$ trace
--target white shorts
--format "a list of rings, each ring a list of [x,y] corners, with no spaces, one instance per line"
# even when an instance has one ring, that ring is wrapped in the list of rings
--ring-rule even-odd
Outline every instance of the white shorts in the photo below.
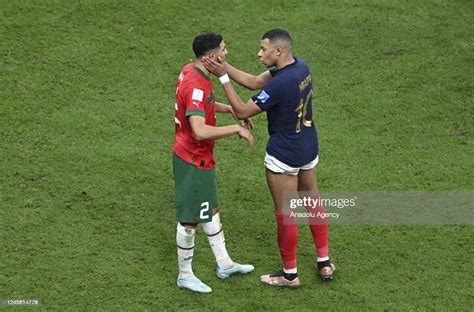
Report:
[[[318,158],[318,154],[315,159],[309,163],[301,167],[293,167],[289,166],[272,156],[267,153],[266,154],[264,162],[264,163],[267,169],[275,173],[278,173],[290,175],[298,175],[300,169],[301,170],[308,170],[314,168],[317,164],[319,159]]]

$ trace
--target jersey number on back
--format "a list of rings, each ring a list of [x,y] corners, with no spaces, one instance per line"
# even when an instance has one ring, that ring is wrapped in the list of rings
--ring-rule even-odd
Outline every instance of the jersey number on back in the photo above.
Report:
[[[306,118],[308,105],[311,101],[313,93],[312,89],[308,94],[305,100],[301,99],[300,100],[299,104],[295,110],[296,114],[297,112],[298,120],[296,126],[296,133],[302,132],[301,131],[301,124],[302,122],[305,127],[311,127],[312,125],[312,120],[307,120]]]

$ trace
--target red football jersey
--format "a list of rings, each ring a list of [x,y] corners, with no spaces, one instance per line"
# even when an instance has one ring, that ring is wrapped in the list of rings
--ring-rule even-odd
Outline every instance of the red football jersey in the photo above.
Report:
[[[214,126],[216,122],[215,115],[215,98],[210,79],[206,74],[196,67],[194,63],[190,63],[183,68],[179,76],[176,87],[175,120],[175,140],[173,146],[174,153],[180,158],[186,162],[203,169],[211,169],[216,165],[213,156],[214,140],[205,140],[199,141],[194,137],[191,126],[187,117],[194,115],[203,116],[207,125]]]

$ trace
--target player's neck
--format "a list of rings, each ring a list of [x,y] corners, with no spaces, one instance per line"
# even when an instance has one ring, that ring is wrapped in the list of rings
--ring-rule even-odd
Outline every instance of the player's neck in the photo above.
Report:
[[[199,68],[202,72],[208,76],[210,76],[210,71],[208,70],[207,69],[198,58],[195,62],[195,66]]]
[[[277,61],[276,68],[279,69],[280,69],[295,62],[295,60],[292,54],[286,54],[286,55]]]

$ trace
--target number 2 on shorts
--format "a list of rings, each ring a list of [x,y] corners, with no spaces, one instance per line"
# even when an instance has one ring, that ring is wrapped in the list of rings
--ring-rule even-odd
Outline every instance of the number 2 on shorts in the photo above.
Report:
[[[201,207],[203,207],[200,211],[200,219],[208,219],[209,217],[209,215],[204,215],[204,213],[206,213],[209,209],[209,202],[207,201],[208,202],[203,202],[201,205]]]

